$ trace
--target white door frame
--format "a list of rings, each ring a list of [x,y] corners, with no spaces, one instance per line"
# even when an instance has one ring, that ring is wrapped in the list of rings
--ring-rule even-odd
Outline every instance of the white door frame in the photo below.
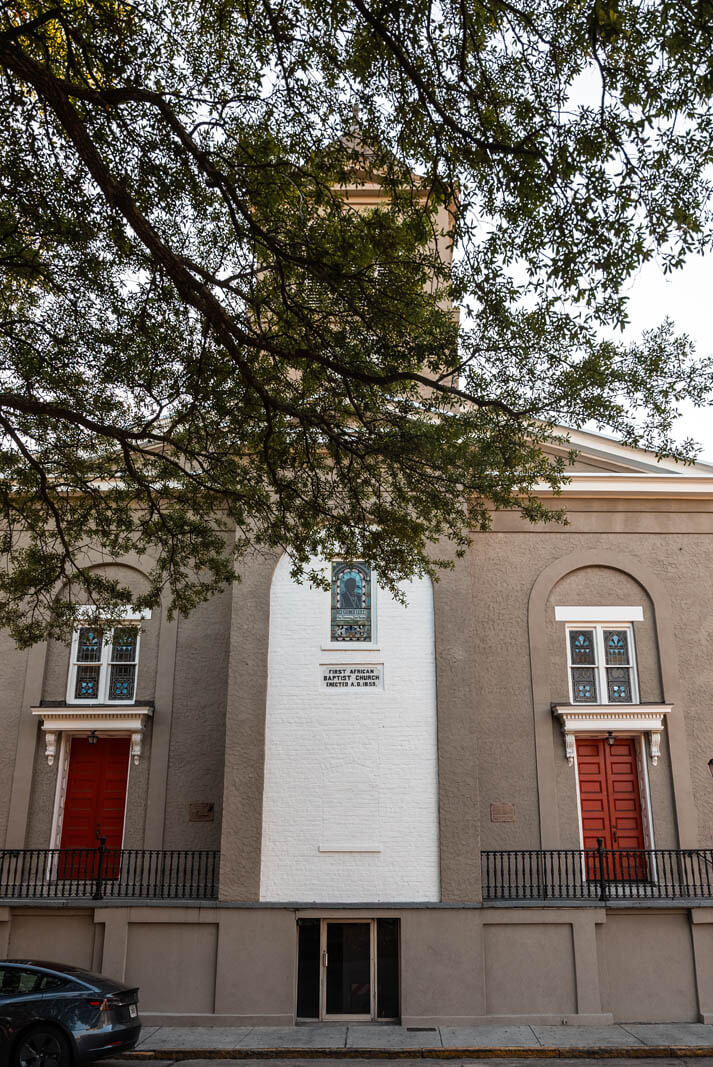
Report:
[[[645,849],[655,850],[652,809],[649,777],[646,753],[645,737],[643,733],[615,735],[615,738],[630,739],[634,741],[637,771],[637,779],[642,817],[642,828]],[[583,830],[578,762],[578,754],[575,749],[574,769],[580,851],[584,850]],[[576,739],[607,739],[607,733],[588,733],[576,735]],[[650,859],[650,880],[657,883],[657,870],[655,854]],[[587,881],[586,872],[586,862],[583,855],[581,864],[583,881]]]

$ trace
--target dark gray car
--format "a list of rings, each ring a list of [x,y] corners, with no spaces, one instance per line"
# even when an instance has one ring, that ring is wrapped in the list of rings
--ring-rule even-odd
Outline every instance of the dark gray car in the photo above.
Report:
[[[0,1067],[67,1067],[129,1050],[136,1045],[142,1027],[138,1013],[138,989],[126,986],[96,974],[63,964],[28,960],[0,960]]]

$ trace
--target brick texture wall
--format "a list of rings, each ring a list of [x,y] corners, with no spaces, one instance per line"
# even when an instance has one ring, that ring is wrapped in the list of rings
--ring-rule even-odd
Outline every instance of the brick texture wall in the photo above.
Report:
[[[329,647],[329,593],[292,582],[286,557],[282,557],[272,582],[261,874],[262,901],[371,902],[435,901],[439,899],[439,867],[434,629],[432,588],[427,579],[405,585],[408,603],[402,607],[383,588],[375,591],[376,634],[373,648]],[[322,683],[323,667],[383,664],[383,689],[328,689]]]

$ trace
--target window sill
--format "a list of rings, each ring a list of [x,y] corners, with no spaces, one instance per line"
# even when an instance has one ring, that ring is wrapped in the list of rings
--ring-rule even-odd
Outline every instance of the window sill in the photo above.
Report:
[[[142,702],[134,700],[114,701],[107,700],[101,701],[73,701],[67,700],[63,706],[68,709],[76,708],[83,709],[95,708],[95,709],[135,707],[144,706]]]
[[[660,741],[665,716],[672,711],[672,705],[661,703],[635,704],[567,704],[552,704],[552,714],[559,720],[565,740],[566,753],[569,764],[573,767],[576,754],[576,736],[628,735],[649,732],[652,764],[656,766],[660,753]]]
[[[331,644],[323,644],[319,647],[321,651],[337,651],[341,652],[346,651],[350,652],[377,651],[381,651],[380,645],[375,644],[352,642],[338,642]]]

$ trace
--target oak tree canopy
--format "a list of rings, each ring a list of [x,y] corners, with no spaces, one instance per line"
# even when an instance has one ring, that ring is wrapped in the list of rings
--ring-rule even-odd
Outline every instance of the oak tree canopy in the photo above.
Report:
[[[713,378],[712,365],[652,306],[651,328],[635,344],[620,341],[626,318],[625,284],[654,256],[670,270],[710,244],[713,64],[711,0],[151,0],[5,0],[0,12],[0,548],[0,621],[21,644],[68,632],[75,609],[56,592],[70,582],[73,600],[89,598],[108,615],[131,594],[92,565],[138,553],[151,576],[142,607],[166,598],[186,612],[248,566],[252,553],[283,547],[306,578],[314,555],[370,560],[385,584],[438,569],[441,537],[462,548],[496,508],[515,508],[534,521],[557,520],[532,491],[538,483],[560,486],[568,468],[542,451],[559,426],[595,425],[661,455],[694,456],[693,442],[675,443],[671,425],[683,398],[706,402]],[[378,180],[384,196],[370,211],[354,210],[344,188]]]

